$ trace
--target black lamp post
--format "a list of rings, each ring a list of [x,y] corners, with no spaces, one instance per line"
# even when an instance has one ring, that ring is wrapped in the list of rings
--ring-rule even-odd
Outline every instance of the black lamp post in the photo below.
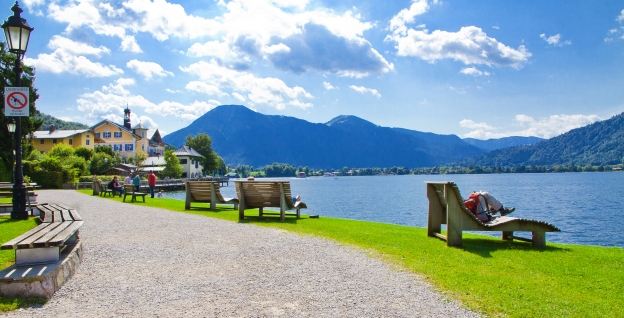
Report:
[[[14,135],[16,127],[16,123],[14,118],[10,117],[7,117],[7,129],[12,140],[13,140]],[[13,143],[12,142],[11,149],[12,153],[11,162],[11,182],[14,183],[14,177],[15,179],[14,172],[15,152]]]
[[[4,30],[9,51],[17,55],[14,70],[16,74],[16,78],[15,87],[21,87],[21,60],[27,49],[30,34],[34,29],[29,26],[26,20],[19,16],[23,11],[19,6],[17,0],[11,9],[15,14],[7,18],[1,26]],[[18,117],[15,132],[15,140],[16,144],[15,149],[15,160],[16,166],[13,191],[13,209],[11,215],[11,219],[16,220],[21,220],[28,219],[28,214],[26,210],[26,200],[27,192],[24,183],[22,161],[22,142],[21,117]]]

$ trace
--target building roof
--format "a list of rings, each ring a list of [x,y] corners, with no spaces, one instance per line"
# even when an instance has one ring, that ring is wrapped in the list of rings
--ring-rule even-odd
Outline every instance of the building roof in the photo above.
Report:
[[[132,128],[135,129],[143,129],[147,130],[148,128],[141,123],[139,123],[139,124]]]
[[[160,172],[164,170],[166,168],[163,166],[159,167],[157,166],[153,167],[149,166],[145,166],[140,168],[139,167],[139,171],[147,171],[147,172],[151,171],[156,172]]]
[[[146,158],[142,163],[142,167],[143,166],[147,168],[149,166],[162,166],[166,165],[166,162],[164,156],[158,156],[156,157],[154,156]]]
[[[33,132],[33,137],[36,139],[58,139],[67,138],[83,133],[91,131],[88,129],[84,129],[82,130],[55,130],[51,132],[47,130],[45,131],[37,131]]]
[[[177,149],[174,153],[177,156],[183,156],[200,157],[204,157],[196,151],[190,147],[185,145]]]
[[[90,127],[91,130],[93,130],[97,127],[103,125],[101,124],[107,123],[114,126],[118,128],[122,131],[124,131],[129,134],[136,136],[134,137],[142,138],[142,137],[136,134],[131,130],[127,129],[125,126],[121,125],[118,124],[107,119],[103,120]]]

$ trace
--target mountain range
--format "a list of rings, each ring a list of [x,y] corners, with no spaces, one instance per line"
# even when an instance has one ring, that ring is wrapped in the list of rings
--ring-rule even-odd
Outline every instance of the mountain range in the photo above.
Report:
[[[230,165],[244,164],[257,167],[276,162],[317,168],[368,167],[388,167],[395,166],[418,167],[429,167],[463,159],[485,153],[485,150],[470,144],[455,135],[441,135],[399,128],[382,127],[355,116],[341,115],[324,124],[310,122],[292,117],[260,114],[243,106],[227,105],[217,107],[203,115],[188,126],[165,136],[163,141],[177,147],[184,144],[186,136],[206,132],[212,139],[213,149]]]
[[[596,122],[589,125],[571,130],[561,135],[529,145],[518,146],[496,150],[459,161],[458,164],[464,166],[468,165],[491,166],[552,165],[572,164],[579,165],[610,165],[624,162],[624,112],[607,120]]]

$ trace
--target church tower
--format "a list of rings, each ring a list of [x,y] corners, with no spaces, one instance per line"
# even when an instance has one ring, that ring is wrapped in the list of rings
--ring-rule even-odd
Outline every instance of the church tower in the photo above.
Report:
[[[131,112],[128,107],[124,110],[124,127],[128,129],[129,130],[131,130],[131,123],[130,116]]]

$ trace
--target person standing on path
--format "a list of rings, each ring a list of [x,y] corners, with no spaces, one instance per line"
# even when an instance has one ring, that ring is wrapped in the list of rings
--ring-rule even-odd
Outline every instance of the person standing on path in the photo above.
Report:
[[[135,191],[138,192],[139,192],[140,184],[141,180],[138,173],[137,172],[133,180],[132,179],[134,188],[135,186]]]
[[[156,177],[152,170],[150,170],[150,174],[148,176],[148,184],[150,188],[150,192],[151,198],[154,198],[154,190],[156,183]]]
[[[132,183],[132,173],[130,173],[124,180],[124,184],[127,185],[133,184]]]

